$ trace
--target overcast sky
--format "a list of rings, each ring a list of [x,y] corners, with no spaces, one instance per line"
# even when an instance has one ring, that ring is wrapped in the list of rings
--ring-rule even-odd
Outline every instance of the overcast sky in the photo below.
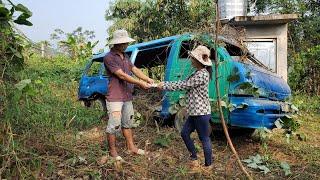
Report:
[[[32,11],[33,15],[30,20],[34,25],[30,27],[26,26],[17,26],[23,32],[31,39],[36,42],[44,40],[50,40],[50,34],[53,33],[54,29],[60,28],[65,32],[71,32],[80,26],[85,30],[92,30],[95,32],[96,38],[95,40],[99,40],[99,43],[95,49],[96,51],[104,47],[106,43],[107,33],[107,29],[111,23],[105,21],[105,12],[109,5],[111,0],[100,0],[96,1],[84,0],[13,0],[14,3],[21,3],[27,7]]]

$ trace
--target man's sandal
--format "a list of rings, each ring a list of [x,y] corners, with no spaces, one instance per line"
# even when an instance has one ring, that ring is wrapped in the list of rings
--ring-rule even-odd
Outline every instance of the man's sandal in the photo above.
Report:
[[[114,161],[125,162],[125,160],[120,156],[115,156],[117,157],[112,157],[110,158]]]
[[[137,150],[139,151],[135,152],[128,150],[127,153],[133,155],[146,155],[146,152],[144,150],[140,149]]]
[[[107,163],[108,159],[109,159],[116,162],[125,162],[123,158],[120,156],[113,157],[109,155],[104,155],[106,156],[102,156],[98,162],[99,165],[103,165],[103,164]]]

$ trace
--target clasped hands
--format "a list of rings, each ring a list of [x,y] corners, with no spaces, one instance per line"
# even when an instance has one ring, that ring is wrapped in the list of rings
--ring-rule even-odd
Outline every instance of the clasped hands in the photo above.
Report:
[[[150,78],[145,81],[140,81],[139,86],[143,89],[150,89],[152,87],[159,88],[157,89],[162,90],[163,88],[164,82],[156,83],[155,83],[153,79]]]

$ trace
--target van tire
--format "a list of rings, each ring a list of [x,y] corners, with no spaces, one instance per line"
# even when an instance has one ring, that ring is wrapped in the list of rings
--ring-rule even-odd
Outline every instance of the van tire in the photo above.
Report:
[[[100,102],[102,109],[104,112],[107,112],[106,102],[105,98],[101,97],[100,97],[96,100]]]
[[[84,100],[83,102],[85,107],[89,107],[87,108],[91,107],[92,104],[90,100]]]
[[[180,134],[181,132],[183,127],[185,123],[187,118],[188,118],[187,110],[186,108],[182,108],[175,114],[174,125],[175,127]]]

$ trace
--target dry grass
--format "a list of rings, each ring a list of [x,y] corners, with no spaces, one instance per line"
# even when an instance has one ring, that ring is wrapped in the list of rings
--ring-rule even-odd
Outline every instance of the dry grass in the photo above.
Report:
[[[107,158],[105,164],[99,164],[100,158],[107,154],[107,151],[102,127],[98,127],[85,131],[76,133],[68,132],[62,135],[57,135],[54,142],[48,142],[44,143],[34,139],[29,141],[31,146],[37,150],[45,160],[41,167],[42,168],[33,175],[38,178],[44,177],[59,178],[78,178],[85,179],[90,178],[113,179],[246,179],[237,166],[236,160],[229,149],[223,135],[218,133],[213,139],[214,167],[213,172],[207,172],[201,168],[197,171],[191,171],[188,165],[188,153],[178,133],[173,128],[167,127],[161,127],[158,133],[155,126],[152,122],[147,125],[136,128],[134,138],[138,147],[146,150],[150,153],[146,156],[130,155],[126,153],[126,147],[124,137],[118,137],[119,154],[127,161],[119,165],[109,158]],[[306,132],[308,129],[308,123],[300,130],[311,136],[309,140],[305,142],[294,140],[289,144],[285,142],[280,131],[275,131],[272,138],[268,143],[268,147],[267,152],[259,143],[244,135],[233,135],[232,139],[241,158],[245,159],[258,153],[269,157],[267,163],[272,172],[265,175],[257,171],[247,168],[255,179],[316,179],[319,174],[320,163],[317,161],[320,157],[319,143],[318,139],[320,132],[316,131]],[[291,167],[292,175],[285,176],[278,164],[282,161],[287,161]],[[162,135],[168,135],[169,147],[162,147],[155,144],[156,139],[164,137]],[[201,146],[196,134],[191,134],[199,148]],[[199,156],[202,163],[204,162],[201,147],[200,149]],[[313,119],[312,125],[319,125],[319,119]]]

